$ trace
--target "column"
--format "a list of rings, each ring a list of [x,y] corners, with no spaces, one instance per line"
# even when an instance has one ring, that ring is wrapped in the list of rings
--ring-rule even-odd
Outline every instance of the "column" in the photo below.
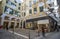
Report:
[[[23,19],[22,21],[22,30],[23,28]]]
[[[2,26],[4,22],[4,17],[2,17],[1,24]]]
[[[26,19],[25,21],[25,29],[26,27]]]
[[[21,26],[21,19],[19,23],[19,29]]]
[[[39,37],[40,35],[40,27],[38,23],[37,27],[38,25],[38,30],[37,31]]]
[[[47,23],[46,26],[49,33],[50,31],[50,25],[49,27]]]
[[[9,20],[8,29],[11,25],[11,17]]]
[[[14,27],[14,31],[17,24],[16,20],[15,18]]]

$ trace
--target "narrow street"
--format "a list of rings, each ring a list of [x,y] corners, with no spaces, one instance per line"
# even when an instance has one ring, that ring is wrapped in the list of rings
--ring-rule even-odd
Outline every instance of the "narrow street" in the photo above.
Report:
[[[21,30],[19,34],[19,32],[13,32],[15,33],[11,32],[13,33],[9,32],[9,29],[8,31],[6,30],[0,30],[0,39],[28,39],[29,35],[28,37],[28,32],[27,34],[24,30],[21,34]],[[33,34],[31,30],[30,32],[30,39],[60,39],[60,32],[54,32],[46,33],[46,37],[44,37],[40,34],[39,38],[37,35],[38,34],[33,31]],[[23,33],[24,32],[26,33]],[[35,35],[35,36],[34,37],[34,35]]]
[[[60,1],[58,0],[0,0],[0,39],[60,39],[60,29],[59,31],[60,27]]]
[[[0,39],[27,39],[20,36],[13,34],[15,33],[10,33],[9,31],[5,30],[0,30]]]

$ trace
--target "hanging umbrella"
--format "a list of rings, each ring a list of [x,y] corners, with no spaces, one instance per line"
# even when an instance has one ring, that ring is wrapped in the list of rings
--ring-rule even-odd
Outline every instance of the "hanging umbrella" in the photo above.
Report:
[[[44,4],[45,3],[41,2],[37,5],[39,5],[39,7],[44,6]]]
[[[47,0],[47,2],[45,3],[50,4],[54,2],[54,0],[53,0]]]
[[[22,3],[24,1],[22,0],[16,0],[17,3]]]

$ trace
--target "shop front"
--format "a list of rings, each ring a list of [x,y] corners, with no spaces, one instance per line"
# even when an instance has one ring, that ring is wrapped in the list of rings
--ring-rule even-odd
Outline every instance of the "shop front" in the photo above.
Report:
[[[10,28],[14,29],[12,28],[14,28],[14,24],[16,23],[12,22],[11,23]]]
[[[49,32],[55,29],[54,28],[55,26],[54,23],[57,22],[53,19],[51,17],[48,16],[45,16],[45,17],[33,18],[33,19],[26,20],[26,26],[25,26],[26,28],[30,28],[33,27],[34,29],[37,29],[37,30],[39,29],[39,30],[41,30],[42,32],[41,27],[44,27],[45,30],[45,32]],[[53,26],[51,27],[51,26]],[[53,28],[52,28],[53,27]]]
[[[37,21],[38,25],[38,30],[42,31],[42,27],[44,27],[45,32],[50,32],[49,20],[50,19],[44,19],[46,20],[41,20]]]

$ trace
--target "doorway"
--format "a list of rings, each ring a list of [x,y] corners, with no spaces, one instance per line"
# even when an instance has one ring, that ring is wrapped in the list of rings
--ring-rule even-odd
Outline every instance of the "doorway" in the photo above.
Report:
[[[3,24],[3,28],[8,30],[8,23],[10,22],[4,22]]]
[[[10,28],[12,28],[13,30],[14,26],[14,22],[11,22],[11,24]]]

